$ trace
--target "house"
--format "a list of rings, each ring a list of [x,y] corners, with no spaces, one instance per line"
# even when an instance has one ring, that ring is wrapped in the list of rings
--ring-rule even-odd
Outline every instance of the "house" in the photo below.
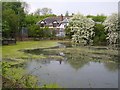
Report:
[[[50,28],[48,29],[50,29],[52,30],[50,31],[55,30],[55,32],[56,36],[61,37],[65,37],[65,28],[68,24],[69,23],[69,19],[70,17],[63,16],[62,14],[59,16],[51,17],[45,18],[45,19],[38,22],[37,21],[37,25],[39,25],[41,27],[45,27],[46,26]]]

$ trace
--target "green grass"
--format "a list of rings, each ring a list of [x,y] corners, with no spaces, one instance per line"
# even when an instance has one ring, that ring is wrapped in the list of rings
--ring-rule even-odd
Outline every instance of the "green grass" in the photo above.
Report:
[[[4,46],[2,48],[2,57],[5,58],[11,58],[16,59],[16,58],[18,59],[23,58],[21,59],[26,58],[27,58],[31,56],[34,58],[38,57],[35,55],[30,55],[25,53],[19,50],[27,49],[40,48],[52,47],[57,45],[57,42],[55,41],[24,41],[22,42],[17,42],[17,44],[16,45],[12,45]],[[44,56],[40,55],[39,54],[39,58],[42,58]]]
[[[29,41],[17,42],[16,45],[12,45],[2,46],[2,54],[3,62],[7,62],[5,64],[6,67],[9,63],[9,65],[16,65],[20,64],[19,65],[25,62],[27,62],[27,60],[25,59],[30,58],[45,58],[45,56],[43,55],[34,55],[26,53],[25,53],[21,50],[28,49],[44,48],[52,47],[57,45],[57,41],[51,41],[45,40],[47,41]],[[29,75],[26,74],[26,78],[25,76],[22,80],[21,77],[23,77],[26,71],[21,67],[8,67],[6,68],[7,67],[3,68],[3,70],[5,69],[5,72],[3,73],[3,77],[9,79],[9,81],[8,83],[5,79],[6,84],[5,84],[6,86],[4,87],[16,87],[20,85],[22,85],[22,87],[35,87],[33,88],[37,87],[36,84],[37,80],[36,77]],[[0,48],[1,50],[1,46]],[[17,84],[19,85],[16,85]]]
[[[62,88],[60,86],[54,83],[55,84],[51,84],[45,85],[41,88]]]

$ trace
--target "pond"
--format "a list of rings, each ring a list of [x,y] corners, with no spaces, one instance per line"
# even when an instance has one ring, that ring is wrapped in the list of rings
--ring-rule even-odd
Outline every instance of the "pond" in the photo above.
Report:
[[[61,53],[60,55],[64,58],[62,59],[54,59],[50,58],[41,60],[32,60],[28,62],[27,63],[25,68],[26,68],[29,73],[38,77],[38,85],[41,86],[48,84],[56,84],[61,87],[64,88],[118,88],[118,65],[116,62],[112,61],[107,61],[103,60],[105,58],[96,58],[102,60],[92,60],[88,57],[83,59],[82,57],[85,57],[85,55],[81,54],[75,56],[69,57],[70,56],[65,53],[67,52],[60,52],[62,51],[58,52]],[[53,49],[51,50],[56,49],[54,50],[59,51],[59,48],[61,49],[66,48],[73,48],[73,47],[69,45],[67,46],[64,44],[60,44],[59,42],[59,47],[58,47],[52,48],[49,50]],[[53,54],[46,53],[46,54],[51,55]],[[55,55],[59,55],[59,54],[55,54]],[[78,52],[76,51],[75,51],[76,53]],[[34,54],[36,53],[31,53]],[[102,57],[104,56],[99,56]],[[67,51],[66,49],[65,51]],[[107,59],[109,59],[108,57]],[[37,52],[38,54],[38,51]],[[45,55],[45,52],[44,53]]]

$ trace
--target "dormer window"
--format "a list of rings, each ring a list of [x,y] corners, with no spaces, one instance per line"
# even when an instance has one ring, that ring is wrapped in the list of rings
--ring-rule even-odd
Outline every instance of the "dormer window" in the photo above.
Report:
[[[44,21],[40,21],[42,22],[40,23],[41,27],[44,27],[45,23]]]
[[[53,23],[53,27],[56,27],[58,23],[59,22],[55,21]]]

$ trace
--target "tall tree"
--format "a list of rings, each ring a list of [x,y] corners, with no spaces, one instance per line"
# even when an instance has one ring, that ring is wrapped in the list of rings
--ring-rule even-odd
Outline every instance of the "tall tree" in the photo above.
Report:
[[[15,38],[16,34],[16,33],[18,30],[18,18],[14,11],[11,9],[6,9],[8,10],[4,10],[2,16],[3,14],[3,16],[2,20],[3,18],[2,23],[3,26],[2,27],[3,35],[2,36],[6,38]]]
[[[48,8],[44,7],[46,8],[42,8],[41,11],[42,16],[43,15],[52,14],[52,9]]]
[[[39,8],[33,13],[36,15],[40,15],[41,11],[41,9]]]
[[[24,11],[27,15],[29,11],[29,5],[25,2],[21,2],[22,4],[23,9],[24,7]]]
[[[69,12],[67,11],[66,10],[65,16],[69,16]]]
[[[24,6],[23,8],[22,3],[17,1],[18,2],[3,2],[2,5],[2,15],[3,19],[2,17],[3,21],[2,19],[3,25],[3,26],[6,26],[3,24],[7,24],[4,22],[7,22],[8,27],[9,25],[10,34],[12,34],[12,39],[14,37],[15,38],[17,34],[18,33],[19,33],[22,27],[25,26],[25,19],[24,21],[25,17]],[[4,33],[7,33],[6,30],[4,32],[4,27],[3,28]],[[4,35],[3,36],[4,38]]]

